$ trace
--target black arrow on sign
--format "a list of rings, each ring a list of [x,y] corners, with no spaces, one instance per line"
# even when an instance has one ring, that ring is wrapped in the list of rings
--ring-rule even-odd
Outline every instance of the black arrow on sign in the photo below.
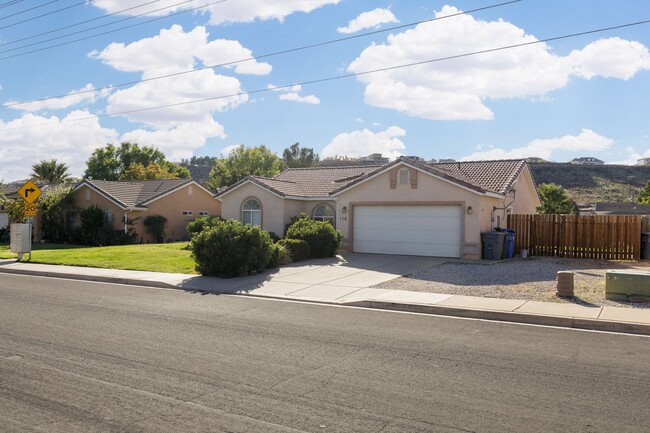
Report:
[[[25,195],[26,199],[28,197],[30,192],[33,193],[35,192],[35,189],[34,188],[30,188],[25,190]]]

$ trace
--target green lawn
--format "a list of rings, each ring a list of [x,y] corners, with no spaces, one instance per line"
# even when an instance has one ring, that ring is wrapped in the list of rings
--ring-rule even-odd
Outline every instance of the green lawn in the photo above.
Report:
[[[31,263],[37,263],[82,266],[103,268],[136,270],[175,273],[196,273],[194,260],[190,257],[191,252],[187,247],[189,243],[156,244],[145,244],[102,247],[89,247],[55,244],[33,244]],[[1,244],[0,249],[0,259],[7,259],[16,258],[17,254],[11,253],[8,244]]]

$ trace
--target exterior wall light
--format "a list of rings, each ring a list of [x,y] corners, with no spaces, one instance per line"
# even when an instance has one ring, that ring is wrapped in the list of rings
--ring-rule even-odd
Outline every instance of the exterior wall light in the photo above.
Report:
[[[473,208],[470,206],[468,206],[466,212],[468,215],[472,215],[473,211]]]
[[[347,212],[347,206],[343,206],[341,210],[343,214],[346,214]]]

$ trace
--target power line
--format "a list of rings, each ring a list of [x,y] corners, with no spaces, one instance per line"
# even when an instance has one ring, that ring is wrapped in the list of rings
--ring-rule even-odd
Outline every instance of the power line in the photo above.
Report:
[[[161,1],[159,0],[152,0],[152,1],[108,14],[97,17],[41,33],[8,42],[0,43],[0,47],[20,42],[74,27],[116,15]],[[193,1],[194,0],[186,0],[186,1],[138,15],[122,19],[109,23],[93,27],[69,34],[60,36],[13,49],[6,51],[0,51],[0,53],[8,52],[14,50],[25,48],[63,38],[99,28],[115,24],[124,21],[162,10],[170,8]]]
[[[26,9],[14,13],[3,17],[0,17],[0,20],[2,20],[26,13],[46,6],[59,1],[60,0],[52,0],[50,1],[42,4]]]
[[[87,2],[83,1],[82,2],[76,3],[47,13],[30,18],[14,23],[0,27],[0,30],[12,27],[41,18],[48,16],[67,10],[71,9],[75,7],[84,5]]]
[[[569,34],[516,44],[509,45],[432,59],[370,70],[311,80],[253,90],[218,96],[185,101],[156,106],[111,113],[94,115],[75,119],[63,120],[59,123],[64,123],[103,118],[173,107],[248,95],[263,93],[276,90],[287,89],[297,85],[304,86],[339,80],[412,67],[478,55],[534,45],[549,42],[577,37],[619,29],[642,25],[650,23],[650,19],[641,21]],[[36,124],[0,129],[0,132],[36,127],[47,126],[47,124]]]
[[[302,46],[246,58],[213,65],[204,66],[200,68],[189,70],[122,83],[100,87],[95,89],[72,92],[68,94],[42,98],[27,101],[4,104],[0,105],[0,108],[7,108],[15,106],[34,102],[38,102],[70,96],[118,88],[141,83],[188,74],[210,69],[263,59],[276,56],[315,48],[355,39],[400,29],[426,23],[482,11],[521,2],[523,0],[514,0],[505,2],[443,16],[400,25],[354,35]]]
[[[12,6],[23,1],[24,0],[12,0],[14,1],[10,1],[0,4],[0,9],[4,9],[4,8]]]
[[[155,18],[142,22],[130,25],[88,36],[57,44],[4,57],[0,57],[0,60],[5,60],[51,49],[81,41],[128,29],[161,20],[208,7],[228,1],[229,0],[219,0],[205,5],[183,10],[178,12],[169,14],[165,16]],[[187,3],[194,0],[185,0],[185,1],[153,11],[129,17],[110,23],[105,24],[88,29],[83,30],[36,43],[3,51],[0,51],[0,54],[18,50],[31,46],[75,35],[99,28],[104,27],[128,20],[147,15],[157,11],[171,8],[181,4]]]

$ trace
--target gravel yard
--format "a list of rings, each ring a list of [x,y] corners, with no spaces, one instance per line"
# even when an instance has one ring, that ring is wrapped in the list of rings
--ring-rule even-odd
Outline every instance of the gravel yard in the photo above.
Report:
[[[390,289],[472,296],[557,302],[571,302],[592,305],[604,305],[643,308],[650,308],[650,303],[630,303],[605,300],[605,274],[607,270],[632,269],[650,271],[650,262],[621,262],[579,259],[570,259],[543,257],[533,257],[525,259],[513,259],[501,262],[448,262],[381,284],[375,287]],[[574,271],[574,291],[576,298],[572,300],[556,297],[556,279],[557,271]]]

